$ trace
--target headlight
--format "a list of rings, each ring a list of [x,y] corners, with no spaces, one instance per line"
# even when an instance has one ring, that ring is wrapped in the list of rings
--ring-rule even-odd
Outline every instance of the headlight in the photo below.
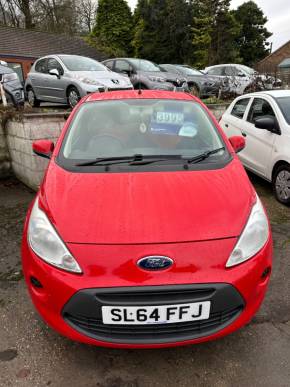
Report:
[[[82,270],[61,239],[43,211],[39,209],[38,202],[38,197],[34,204],[31,214],[28,227],[28,241],[33,251],[46,262],[61,269],[71,272],[82,273]]]
[[[98,81],[97,80],[85,77],[76,75],[73,75],[73,79],[74,78],[79,81],[86,84],[100,86],[104,87],[103,86],[103,84]]]
[[[7,74],[3,74],[3,81],[4,83],[7,82],[18,80],[18,75],[15,73],[11,73]]]
[[[166,79],[161,77],[154,76],[150,76],[147,78],[153,82],[162,82],[160,83],[166,82]]]
[[[257,195],[257,200],[251,211],[249,218],[245,227],[232,253],[227,262],[226,267],[231,267],[239,264],[251,258],[261,250],[267,241],[269,237],[269,229],[268,220],[261,202]]]

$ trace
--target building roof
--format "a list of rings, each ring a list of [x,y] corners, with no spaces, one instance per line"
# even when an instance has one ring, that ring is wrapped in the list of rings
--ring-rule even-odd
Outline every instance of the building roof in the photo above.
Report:
[[[290,68],[290,58],[287,58],[283,60],[278,66],[280,68]]]
[[[282,52],[284,48],[290,45],[290,41],[287,42],[281,46],[276,50],[271,53],[260,61],[259,60],[258,65],[262,64],[263,63],[280,52],[281,50]]]
[[[80,37],[73,37],[62,34],[56,34],[50,33],[11,27],[0,25],[0,56],[6,56],[28,58],[36,59],[42,56],[58,53],[80,55],[90,57],[97,60],[105,59],[105,56],[94,48],[90,46]]]

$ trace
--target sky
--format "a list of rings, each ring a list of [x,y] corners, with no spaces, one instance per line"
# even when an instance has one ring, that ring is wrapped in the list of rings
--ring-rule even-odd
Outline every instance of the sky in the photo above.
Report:
[[[257,5],[261,8],[268,19],[267,27],[269,31],[273,33],[269,41],[273,43],[273,51],[275,50],[290,40],[290,0],[254,0]],[[246,1],[244,0],[232,0],[231,8],[236,8],[240,5]],[[138,0],[127,0],[133,10]]]

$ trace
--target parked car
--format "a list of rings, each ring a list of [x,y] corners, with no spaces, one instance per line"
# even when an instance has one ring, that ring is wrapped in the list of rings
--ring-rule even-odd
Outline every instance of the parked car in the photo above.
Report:
[[[253,69],[247,66],[239,64],[221,64],[223,65],[218,65],[207,67],[204,71],[207,75],[218,76],[222,79],[227,79],[229,83],[229,91],[237,95],[241,95],[247,92],[254,91],[261,91],[266,89],[272,89],[276,87],[281,87],[282,83],[280,79],[275,79],[274,77],[264,74],[260,74]]]
[[[246,143],[241,135],[228,139],[199,100],[187,93],[142,90],[116,92],[91,94],[83,99],[67,120],[56,146],[49,140],[38,140],[32,144],[35,153],[50,160],[46,174],[39,191],[28,212],[23,236],[22,257],[24,275],[34,304],[45,321],[60,333],[74,340],[100,346],[131,348],[160,347],[191,344],[219,338],[234,331],[250,321],[259,308],[266,292],[272,265],[272,237],[266,213],[235,152],[241,151]]]
[[[23,87],[21,83],[17,74],[11,69],[2,62],[2,65],[0,62],[0,82],[2,83],[5,94],[8,102],[10,102],[16,107],[24,105],[24,94]],[[1,93],[0,95],[0,103],[1,101]]]
[[[160,67],[166,71],[177,74],[181,76],[186,78],[189,90],[192,94],[202,98],[212,97],[213,96],[218,97],[220,88],[222,87],[222,83],[219,77],[211,77],[202,73],[198,70],[189,66],[185,65],[161,64]]]
[[[27,93],[28,101],[32,106],[39,106],[41,102],[54,102],[68,104],[73,108],[81,98],[88,94],[96,91],[101,92],[115,90],[125,90],[132,89],[132,84],[128,78],[108,70],[108,68],[100,63],[90,58],[74,55],[52,55],[41,58],[35,62],[28,75],[25,84],[25,89]]]
[[[220,123],[225,132],[229,137],[242,134],[246,139],[247,146],[240,154],[240,158],[245,167],[254,173],[271,182],[272,182],[274,191],[276,197],[281,203],[290,205],[290,91],[284,90],[276,90],[249,94],[236,99],[230,106],[222,118]]]
[[[135,89],[141,88],[142,89],[177,91],[184,91],[188,90],[188,86],[186,82],[186,78],[183,76],[179,76],[175,73],[165,72],[156,64],[148,60],[132,58],[117,58],[115,59],[109,59],[103,62],[111,70],[121,74],[126,74],[130,79]]]

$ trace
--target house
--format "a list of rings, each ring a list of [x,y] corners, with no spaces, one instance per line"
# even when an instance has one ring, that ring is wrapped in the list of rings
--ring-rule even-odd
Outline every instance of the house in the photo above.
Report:
[[[56,34],[50,33],[11,27],[0,25],[0,60],[7,62],[9,67],[13,68],[18,74],[22,82],[25,78],[35,60],[42,56],[53,54],[70,54],[86,56],[98,60],[105,59],[104,55],[100,53],[94,48],[88,45],[82,38],[69,36],[61,34]]]
[[[288,67],[289,67],[290,59],[290,41],[289,41],[272,53],[259,62],[257,63],[256,68],[259,72],[274,75],[276,75],[283,78],[284,70],[282,70]]]

